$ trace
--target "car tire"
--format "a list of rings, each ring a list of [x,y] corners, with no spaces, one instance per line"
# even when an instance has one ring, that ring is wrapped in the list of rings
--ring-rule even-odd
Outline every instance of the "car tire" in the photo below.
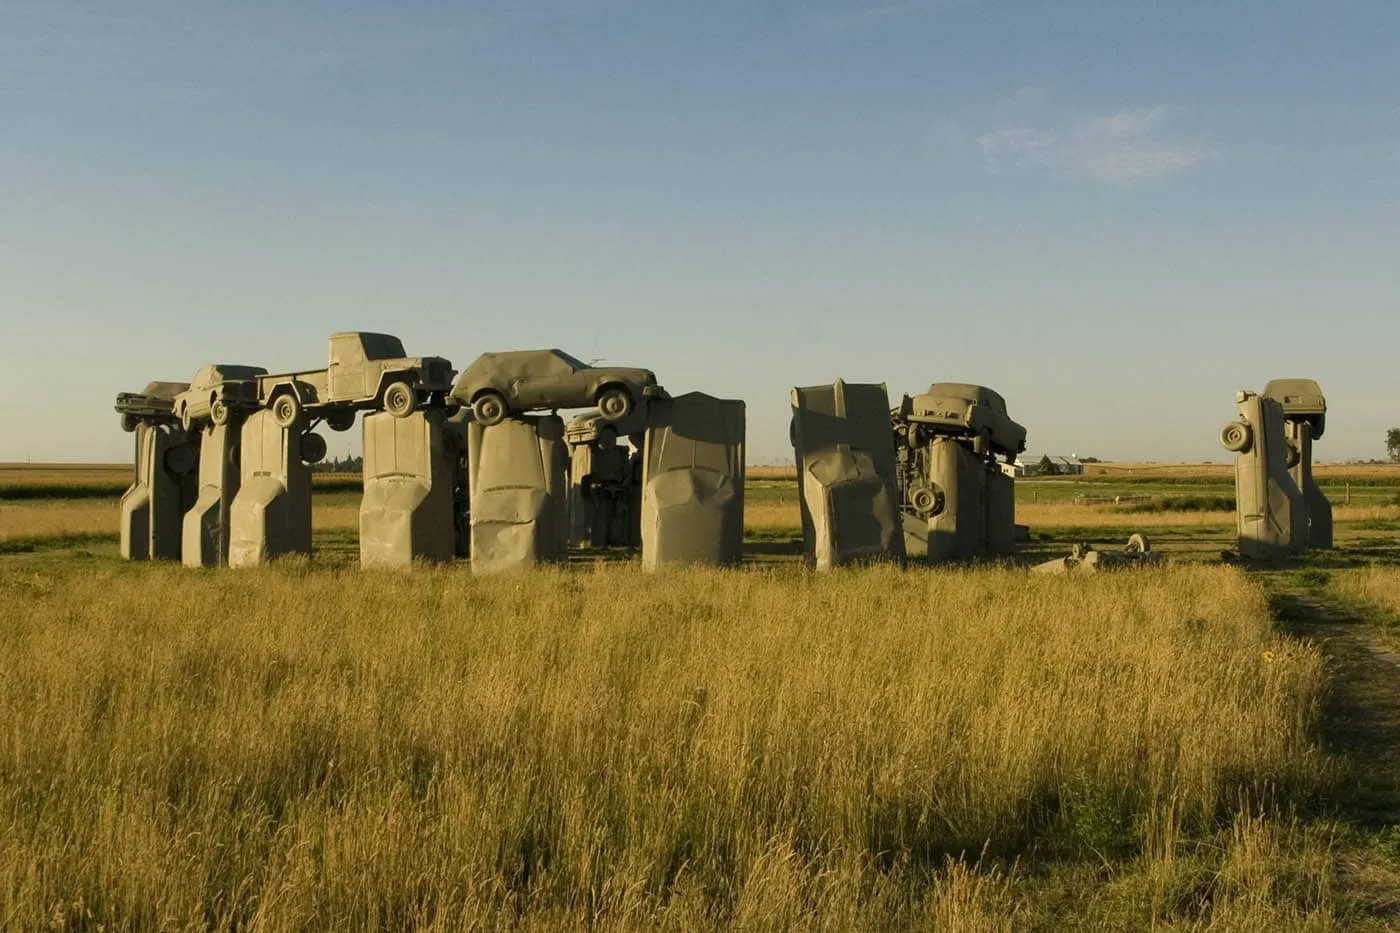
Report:
[[[1301,453],[1298,446],[1290,441],[1285,441],[1284,448],[1284,464],[1287,469],[1291,470],[1299,464],[1301,460]]]
[[[270,406],[273,420],[280,428],[290,430],[298,426],[302,419],[303,409],[299,400],[293,392],[287,391],[276,396],[272,401]]]
[[[210,420],[214,425],[219,426],[227,424],[229,420],[229,411],[227,403],[220,399],[216,399],[211,401],[209,409],[209,414]]]
[[[1220,442],[1223,448],[1230,452],[1243,453],[1248,451],[1252,442],[1252,429],[1248,423],[1241,421],[1228,423],[1220,432]]]
[[[385,388],[382,398],[382,404],[385,411],[398,418],[407,418],[416,408],[418,402],[416,392],[406,381],[396,381],[391,383]]]
[[[324,419],[327,426],[334,431],[343,432],[352,428],[355,422],[356,412],[352,410],[335,410],[326,414]]]
[[[327,451],[327,442],[321,434],[308,433],[301,436],[301,449],[300,456],[302,461],[308,464],[318,463],[325,458]]]
[[[182,401],[179,406],[177,414],[179,422],[183,430],[187,433],[191,432],[193,426],[192,419],[189,412],[188,404]]]
[[[475,420],[480,424],[488,426],[498,424],[504,420],[508,413],[507,405],[504,397],[499,392],[487,390],[478,394],[472,403],[472,409]]]
[[[933,490],[926,486],[919,485],[909,491],[909,503],[914,512],[923,517],[929,517],[934,514],[937,503],[937,497]]]
[[[121,424],[122,430],[129,433],[135,431],[138,423],[136,416],[130,413],[123,413],[121,416]]]
[[[633,400],[631,394],[624,388],[620,386],[609,386],[601,390],[598,394],[595,401],[600,414],[605,419],[611,421],[618,421],[630,414],[633,409]]]

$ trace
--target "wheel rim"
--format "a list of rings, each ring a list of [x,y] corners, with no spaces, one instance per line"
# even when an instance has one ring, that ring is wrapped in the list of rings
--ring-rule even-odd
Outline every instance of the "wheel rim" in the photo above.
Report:
[[[1248,435],[1246,427],[1238,422],[1226,427],[1222,433],[1222,441],[1227,450],[1239,452],[1246,446]]]
[[[406,388],[400,385],[390,386],[385,398],[385,407],[393,414],[406,414],[412,411],[416,400]]]
[[[619,418],[626,414],[629,407],[627,398],[619,391],[610,391],[602,396],[599,407],[601,412],[610,418]]]
[[[298,414],[299,407],[294,398],[288,395],[282,395],[276,402],[273,409],[274,419],[284,426],[289,426],[295,422]]]
[[[479,399],[475,407],[475,411],[479,419],[488,424],[499,422],[504,416],[504,404],[497,396],[489,395]]]
[[[227,409],[224,403],[220,401],[214,401],[210,407],[210,417],[212,422],[217,425],[223,425],[227,420]]]

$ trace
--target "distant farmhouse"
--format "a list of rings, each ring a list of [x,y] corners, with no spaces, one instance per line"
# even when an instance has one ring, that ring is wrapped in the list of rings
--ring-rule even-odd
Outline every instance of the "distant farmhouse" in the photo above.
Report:
[[[1012,464],[1001,464],[1002,471],[1008,476],[1017,477],[1055,475],[1083,475],[1084,465],[1075,453],[1067,456],[1058,455],[1023,453]]]

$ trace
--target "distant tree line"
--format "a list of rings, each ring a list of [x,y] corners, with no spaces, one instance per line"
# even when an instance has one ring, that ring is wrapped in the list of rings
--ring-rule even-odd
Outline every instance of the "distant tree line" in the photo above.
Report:
[[[363,463],[362,457],[356,456],[352,457],[348,456],[343,458],[328,459],[311,465],[311,472],[334,473],[362,473]]]

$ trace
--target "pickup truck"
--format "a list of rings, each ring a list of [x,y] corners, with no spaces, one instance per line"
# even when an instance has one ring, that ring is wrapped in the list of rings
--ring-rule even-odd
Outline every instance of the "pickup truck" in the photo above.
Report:
[[[454,371],[449,360],[439,357],[407,357],[400,339],[391,335],[366,332],[342,332],[329,336],[329,368],[313,371],[258,375],[256,379],[259,404],[272,411],[274,421],[283,428],[293,428],[311,417],[322,417],[333,430],[345,430],[352,426],[357,410],[382,409],[404,419],[427,401],[442,401],[451,388]]]

